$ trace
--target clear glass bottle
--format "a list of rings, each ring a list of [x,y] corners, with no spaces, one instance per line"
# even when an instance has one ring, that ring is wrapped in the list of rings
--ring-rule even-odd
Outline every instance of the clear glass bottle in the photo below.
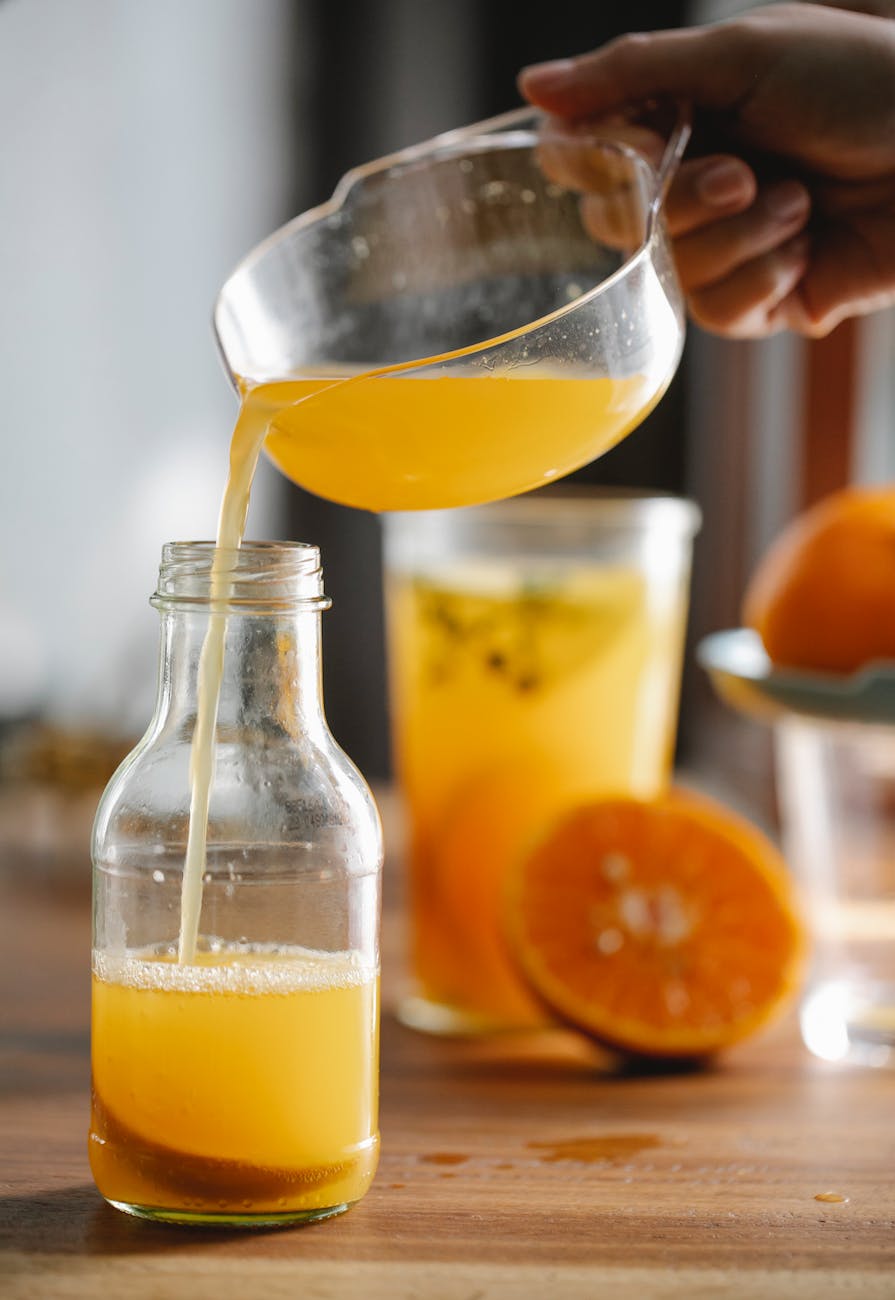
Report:
[[[211,596],[212,543],[166,544],[154,603],[162,618],[158,703],[147,733],[111,779],[98,808],[93,837],[94,883],[91,1166],[99,1190],[117,1209],[169,1221],[256,1225],[310,1220],[341,1212],[362,1196],[372,1180],[378,1158],[378,930],[382,844],[378,815],[369,788],[328,731],[321,697],[320,612],[326,608],[318,548],[297,544],[248,543],[225,556],[226,601]],[[199,660],[207,629],[217,619],[224,649],[197,949],[188,962],[178,956],[184,862],[189,822],[191,745],[196,720]]]

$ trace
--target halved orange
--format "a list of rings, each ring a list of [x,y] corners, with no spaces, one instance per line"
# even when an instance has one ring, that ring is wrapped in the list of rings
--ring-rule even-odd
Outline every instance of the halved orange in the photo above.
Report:
[[[515,861],[543,836],[564,806],[563,793],[551,779],[550,769],[525,760],[476,774],[450,797],[434,841],[430,869],[441,910],[432,926],[451,938],[454,948],[453,983],[466,990],[465,1002],[482,1013],[513,1024],[536,1024],[545,1022],[544,1008],[531,993],[508,952],[503,929],[503,894],[508,870]]]
[[[534,991],[554,1013],[606,1045],[637,1055],[685,1058],[711,1054],[753,1033],[781,1008],[798,985],[804,954],[803,933],[785,864],[770,841],[747,822],[710,800],[674,791],[651,802],[616,799],[588,804],[567,815],[509,877],[506,898],[507,936],[520,968]]]

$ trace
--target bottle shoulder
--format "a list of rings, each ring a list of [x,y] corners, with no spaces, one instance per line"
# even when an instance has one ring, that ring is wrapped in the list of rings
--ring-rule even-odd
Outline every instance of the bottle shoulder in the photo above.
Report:
[[[382,858],[382,825],[372,792],[356,766],[324,728],[311,735],[295,737],[278,733],[247,739],[225,731],[216,747],[208,826],[208,858],[238,849],[245,855],[276,852],[277,846],[289,854],[299,845],[306,857],[309,849],[358,871],[378,868]],[[150,730],[115,771],[98,804],[92,842],[94,861],[139,860],[156,861],[160,853],[175,859],[184,849],[189,825],[191,735]]]

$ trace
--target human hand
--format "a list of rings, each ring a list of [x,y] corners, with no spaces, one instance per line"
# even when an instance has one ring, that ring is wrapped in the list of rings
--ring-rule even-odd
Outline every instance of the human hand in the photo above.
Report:
[[[697,146],[702,154],[681,164],[667,198],[666,215],[680,275],[693,319],[710,330],[736,337],[760,337],[787,328],[812,337],[826,334],[842,319],[895,303],[895,21],[811,4],[783,4],[754,10],[742,17],[704,27],[621,37],[589,55],[523,70],[520,89],[533,104],[576,124],[654,97],[673,96],[693,103]]]

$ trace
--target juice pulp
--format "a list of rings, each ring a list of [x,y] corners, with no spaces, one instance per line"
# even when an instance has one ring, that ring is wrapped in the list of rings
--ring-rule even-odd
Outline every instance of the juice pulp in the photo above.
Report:
[[[159,955],[94,956],[92,1017],[93,1104],[89,1147],[91,1168],[99,1190],[109,1200],[152,1216],[178,1219],[269,1215],[295,1219],[316,1217],[360,1199],[371,1183],[378,1157],[378,981],[351,954],[220,946],[217,952],[200,951],[189,967]]]
[[[470,375],[414,377],[411,371],[394,370],[340,379],[300,378],[262,385],[247,391],[241,421],[270,423],[264,449],[286,476],[313,492],[337,502],[374,511],[440,508],[474,504],[517,494],[568,473],[605,452],[641,420],[660,395],[655,382],[639,375],[620,378],[564,378],[525,369],[506,376]]]
[[[411,961],[419,995],[405,1006],[405,1018],[422,1027],[460,1030],[543,1023],[544,1016],[527,992],[503,943],[502,892],[507,870],[560,814],[583,800],[608,794],[654,795],[666,782],[672,759],[687,594],[681,582],[656,583],[630,567],[575,567],[541,582],[503,563],[463,561],[463,567],[438,578],[398,572],[389,578],[389,633],[396,758],[410,824]]]

